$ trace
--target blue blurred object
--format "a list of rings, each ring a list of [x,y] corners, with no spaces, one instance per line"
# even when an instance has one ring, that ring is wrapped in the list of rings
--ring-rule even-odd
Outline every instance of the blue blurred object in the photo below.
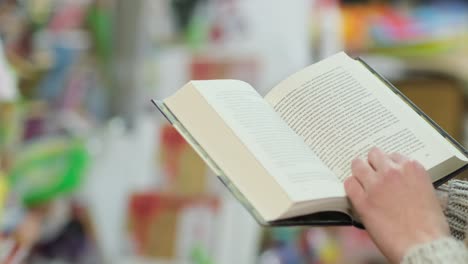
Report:
[[[39,98],[50,102],[55,104],[59,103],[60,97],[63,93],[63,90],[69,73],[78,56],[79,52],[78,50],[59,43],[55,43],[52,48],[54,55],[54,64],[50,70],[45,76],[39,85]]]
[[[468,5],[460,3],[439,3],[441,4],[424,5],[408,10],[390,9],[381,16],[375,18],[374,22],[371,26],[371,33],[377,45],[384,46],[416,44],[429,43],[438,41],[455,39],[468,33]]]

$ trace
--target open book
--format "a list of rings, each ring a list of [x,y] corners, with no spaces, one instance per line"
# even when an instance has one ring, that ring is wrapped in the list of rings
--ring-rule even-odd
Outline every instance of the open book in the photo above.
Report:
[[[389,83],[361,60],[348,57],[345,53],[339,53],[294,74],[275,87],[263,98],[247,83],[236,80],[191,81],[163,102],[153,101],[164,115],[199,154],[226,186],[262,225],[345,225],[356,224],[344,190],[343,181],[351,174],[350,165],[353,158],[360,157],[365,158],[371,147],[376,146],[387,152],[399,152],[422,163],[428,171],[435,185],[440,184],[468,167],[467,152],[454,140]]]

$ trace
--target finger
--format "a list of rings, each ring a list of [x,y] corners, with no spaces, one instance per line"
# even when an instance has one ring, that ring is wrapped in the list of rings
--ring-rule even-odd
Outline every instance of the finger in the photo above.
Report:
[[[395,152],[396,153],[391,153],[389,156],[392,161],[396,163],[401,165],[402,164],[409,159],[405,156]]]
[[[373,168],[369,165],[369,163],[361,159],[354,159],[352,162],[351,166],[352,174],[365,190],[368,190],[371,186],[376,180],[377,178],[376,173]]]
[[[352,204],[355,208],[359,214],[363,208],[366,195],[363,187],[359,182],[354,176],[350,176],[345,180],[344,184],[346,193]]]
[[[376,147],[373,147],[368,154],[368,160],[369,164],[373,167],[375,171],[385,171],[387,167],[391,166],[393,162],[388,155],[386,155],[383,151]]]
[[[430,177],[428,173],[422,164],[417,161],[414,160],[410,160],[403,165],[404,174],[410,176],[405,178],[413,180],[419,178],[423,178],[422,180],[418,179],[419,182],[420,180],[420,184],[424,182],[429,186],[432,186],[432,182]]]

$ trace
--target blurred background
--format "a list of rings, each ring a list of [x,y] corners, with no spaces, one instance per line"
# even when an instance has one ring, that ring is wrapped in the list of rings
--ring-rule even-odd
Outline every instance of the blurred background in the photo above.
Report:
[[[306,0],[284,1],[250,0],[0,0],[0,263],[172,263],[219,264],[244,263],[277,264],[386,263],[365,232],[351,227],[262,229],[221,185],[184,141],[163,119],[150,102],[151,98],[165,98],[191,79],[235,78],[249,82],[263,94],[284,78],[303,67],[342,50],[353,56],[360,56],[398,87],[453,136],[466,146],[468,141],[468,123],[465,100],[468,89],[468,1],[362,1]]]

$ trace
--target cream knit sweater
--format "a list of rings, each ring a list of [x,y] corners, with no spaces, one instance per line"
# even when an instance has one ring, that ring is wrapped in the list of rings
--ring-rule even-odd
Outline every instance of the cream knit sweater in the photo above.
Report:
[[[401,263],[406,264],[468,264],[468,181],[453,180],[439,189],[438,193],[441,198],[445,214],[449,223],[451,231],[453,237],[449,237],[434,241],[430,243],[418,245],[408,250]]]

